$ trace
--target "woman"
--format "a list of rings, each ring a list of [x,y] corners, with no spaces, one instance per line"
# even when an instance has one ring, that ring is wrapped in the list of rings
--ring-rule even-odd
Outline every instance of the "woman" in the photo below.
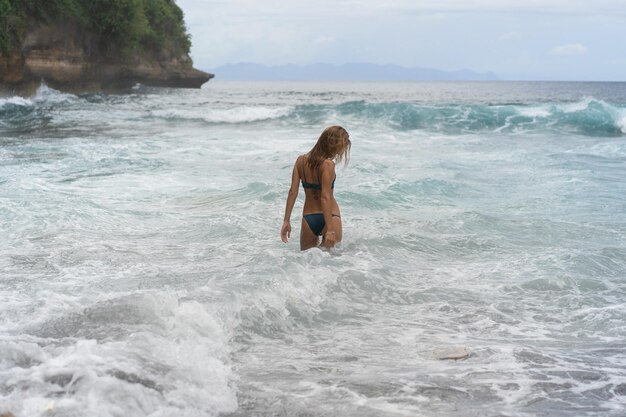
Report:
[[[281,240],[286,243],[290,237],[291,231],[290,219],[292,210],[297,197],[300,179],[305,193],[300,239],[300,249],[305,250],[319,245],[319,236],[323,236],[321,244],[329,249],[342,240],[342,226],[339,208],[333,194],[335,179],[335,161],[340,162],[344,160],[347,166],[351,145],[348,132],[341,126],[332,126],[325,129],[312,149],[306,154],[298,157],[293,168],[291,186],[287,198],[284,221],[281,231]]]

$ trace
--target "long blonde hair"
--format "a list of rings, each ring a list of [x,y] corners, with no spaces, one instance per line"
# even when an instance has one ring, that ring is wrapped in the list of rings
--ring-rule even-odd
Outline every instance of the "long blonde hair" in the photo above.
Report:
[[[351,145],[348,132],[342,126],[330,126],[325,129],[312,149],[308,153],[307,165],[313,170],[317,170],[325,159],[334,159],[337,163],[344,161],[346,166],[348,164]]]

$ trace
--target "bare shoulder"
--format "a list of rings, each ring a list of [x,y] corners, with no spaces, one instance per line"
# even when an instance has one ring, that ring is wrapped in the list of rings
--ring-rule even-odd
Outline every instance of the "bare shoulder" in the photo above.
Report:
[[[335,162],[329,159],[326,159],[321,163],[320,168],[320,173],[322,177],[326,177],[330,178],[334,176],[335,172]]]
[[[322,169],[329,169],[334,170],[335,168],[335,163],[333,160],[329,159],[325,159],[322,163],[321,165]]]

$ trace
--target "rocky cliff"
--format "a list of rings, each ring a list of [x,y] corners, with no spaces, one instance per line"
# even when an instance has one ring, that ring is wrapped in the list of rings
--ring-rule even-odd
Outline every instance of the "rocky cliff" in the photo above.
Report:
[[[155,86],[198,88],[214,76],[213,75],[194,69],[189,55],[175,56],[164,50],[157,54],[140,52],[134,57],[129,57],[123,60],[104,58],[98,54],[96,41],[85,30],[54,24],[39,24],[32,26],[18,47],[0,56],[0,89],[6,92],[27,93],[36,89],[42,81],[56,89],[73,92],[128,89],[137,83]]]

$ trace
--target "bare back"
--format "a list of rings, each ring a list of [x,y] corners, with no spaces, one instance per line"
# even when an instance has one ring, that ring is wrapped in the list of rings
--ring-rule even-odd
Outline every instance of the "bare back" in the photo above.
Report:
[[[312,170],[307,163],[308,159],[306,155],[301,155],[296,162],[296,166],[305,194],[305,200],[303,210],[303,214],[315,213],[322,212],[321,189],[329,188],[332,199],[331,202],[331,209],[334,214],[340,215],[339,207],[334,197],[333,189],[334,187],[334,173],[331,174],[333,179],[331,183],[324,183],[323,179],[328,173],[329,164],[333,164],[332,166],[334,171],[334,164],[331,160],[322,164],[317,170]],[[305,185],[318,186],[319,184],[319,189],[311,187]]]

